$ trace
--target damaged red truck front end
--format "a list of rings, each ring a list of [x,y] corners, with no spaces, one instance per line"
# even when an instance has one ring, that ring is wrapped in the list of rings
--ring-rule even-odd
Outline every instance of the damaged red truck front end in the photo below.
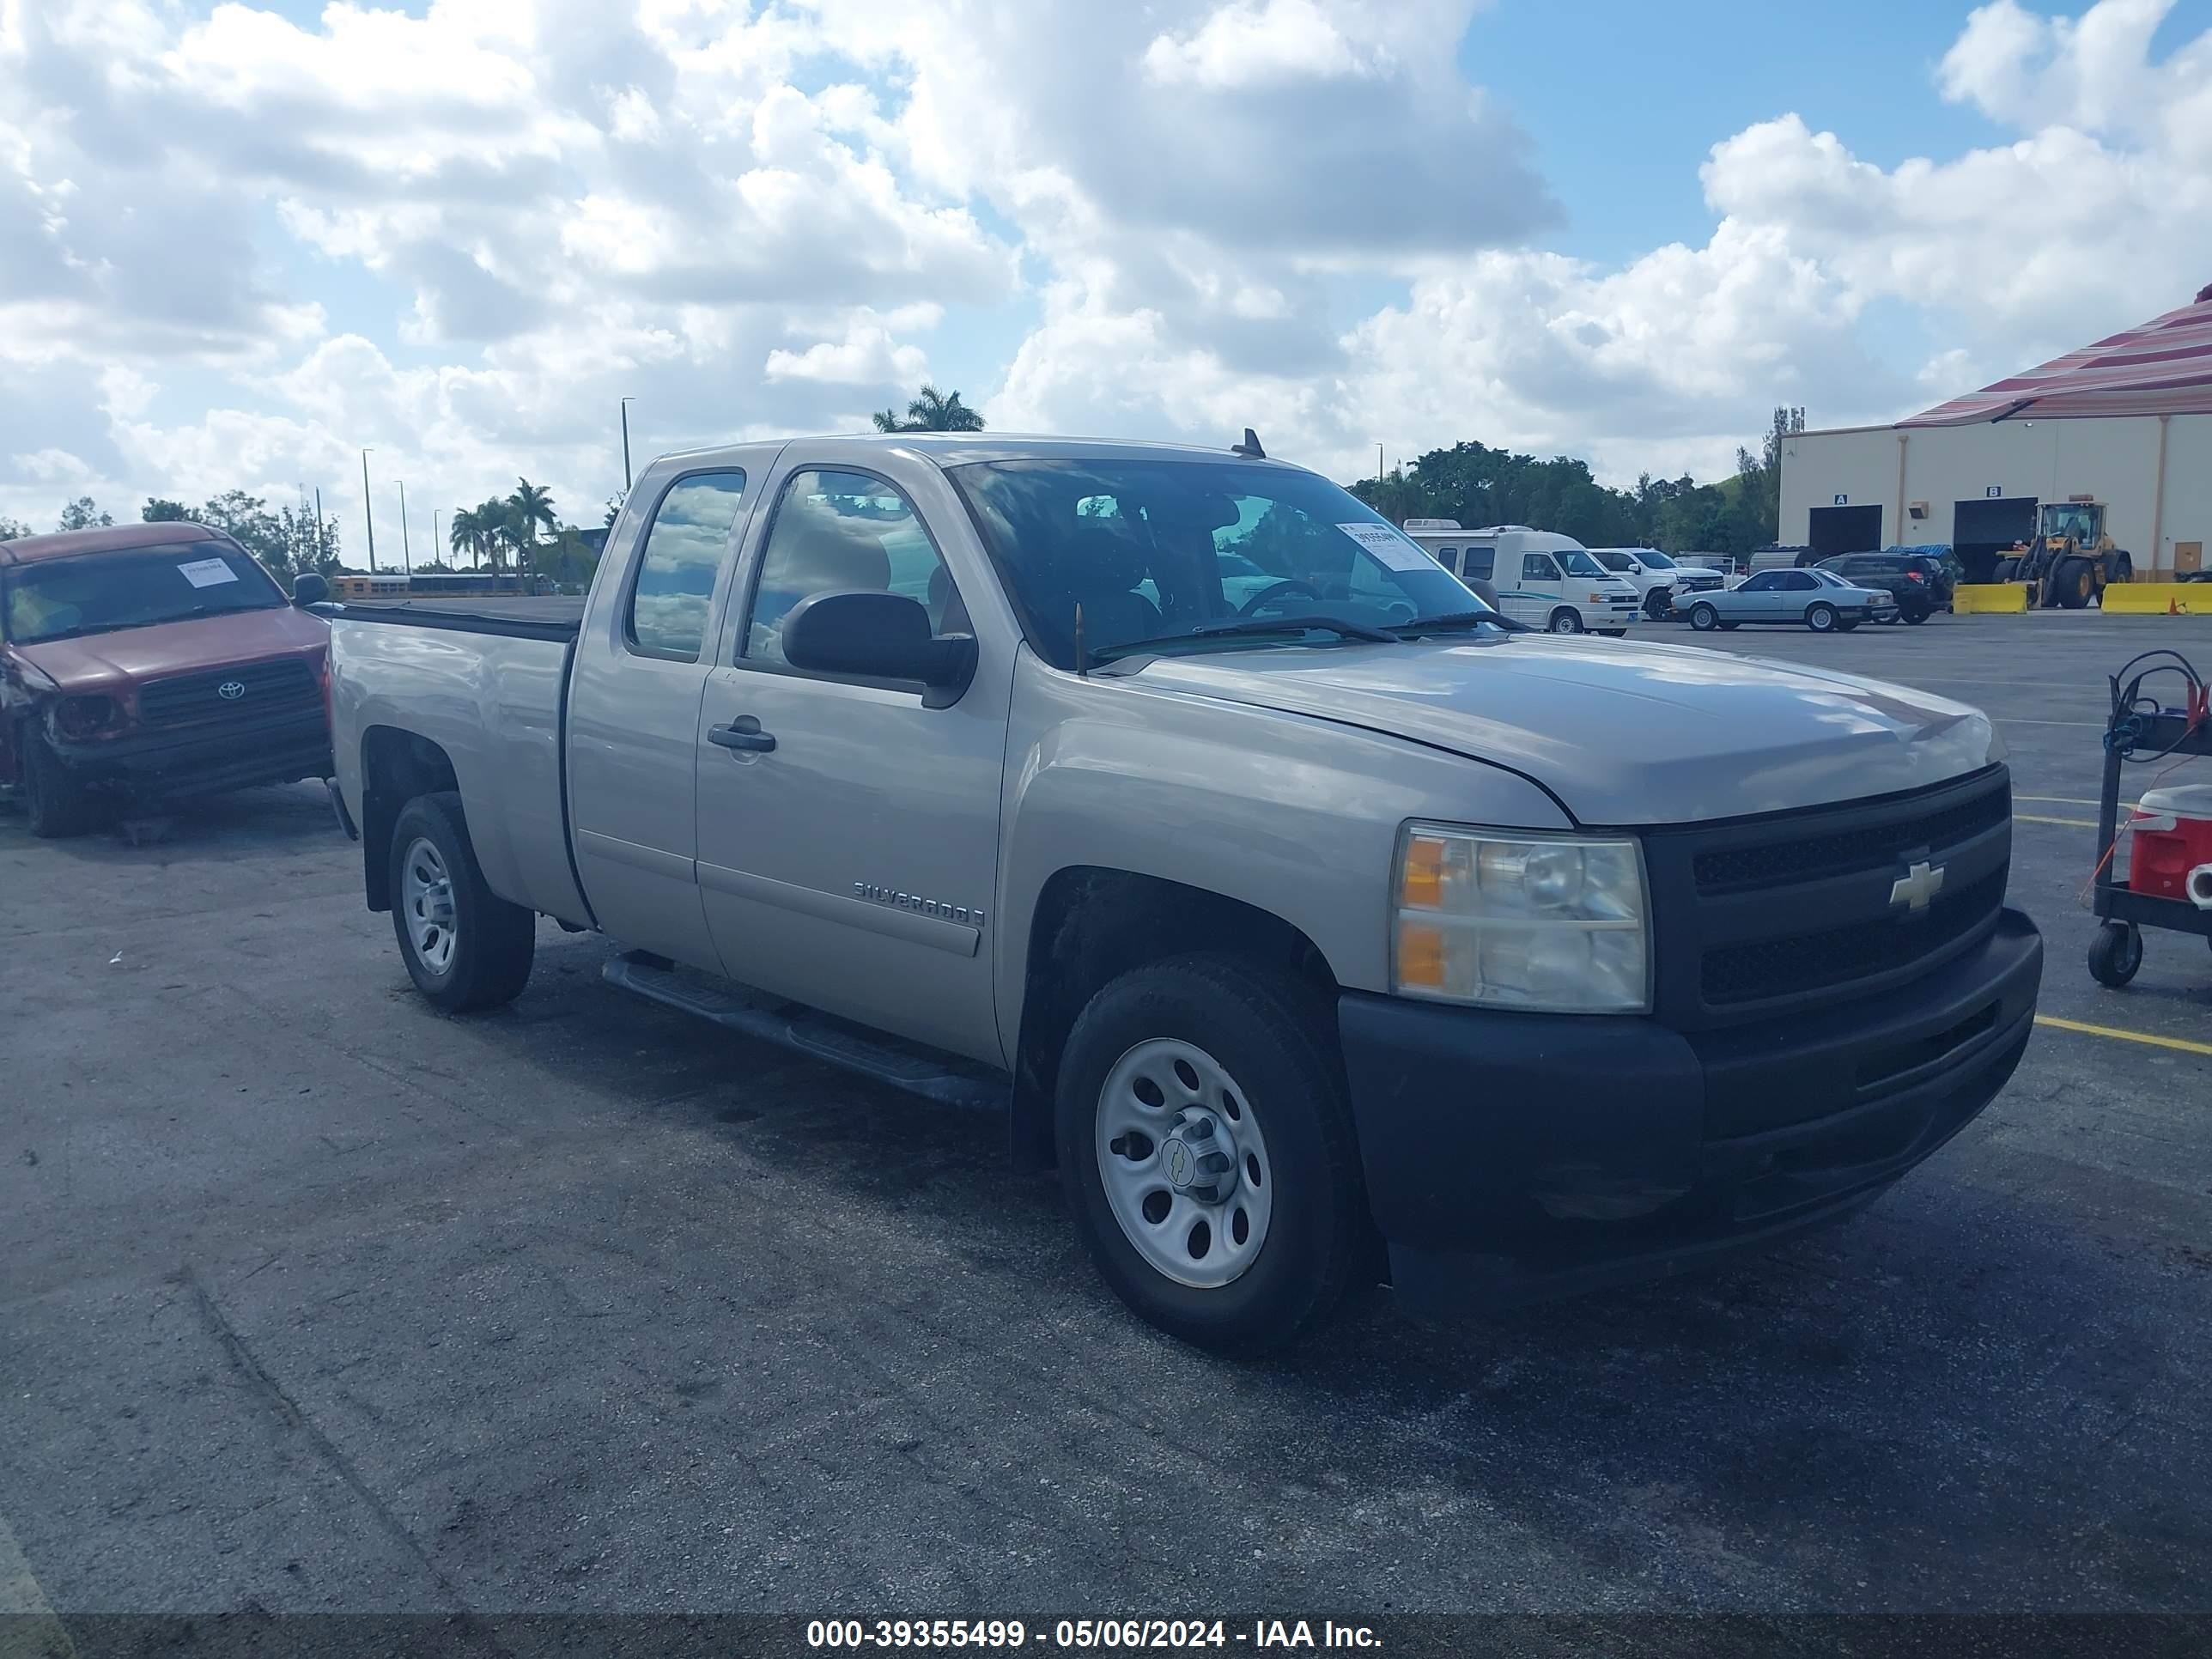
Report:
[[[149,802],[331,775],[325,690],[329,629],[320,619],[295,608],[274,579],[230,537],[194,524],[152,522],[0,542],[0,783],[9,784],[40,836],[69,836],[88,828],[104,802]]]

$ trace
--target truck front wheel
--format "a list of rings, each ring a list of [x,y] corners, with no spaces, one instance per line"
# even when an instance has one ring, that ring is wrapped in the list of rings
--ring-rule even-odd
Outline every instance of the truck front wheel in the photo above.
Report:
[[[21,795],[32,835],[44,840],[78,836],[92,825],[93,805],[84,788],[41,738],[27,726],[20,734],[21,776]]]
[[[1331,1032],[1334,1012],[1303,981],[1237,959],[1200,954],[1139,967],[1104,986],[1078,1018],[1063,1054],[1055,1110],[1059,1160],[1077,1228],[1102,1275],[1133,1312],[1175,1336],[1214,1351],[1251,1354],[1285,1347],[1320,1324],[1343,1297],[1370,1238],[1357,1147]]]
[[[447,1012],[461,1012],[503,1006],[519,994],[529,977],[534,952],[535,915],[495,896],[486,884],[467,836],[459,795],[443,791],[412,799],[397,816],[391,842],[390,890],[396,936],[410,975],[422,996]]]

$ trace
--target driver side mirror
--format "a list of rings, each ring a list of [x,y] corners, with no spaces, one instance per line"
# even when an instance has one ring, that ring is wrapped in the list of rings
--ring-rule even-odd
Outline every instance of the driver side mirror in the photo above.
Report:
[[[295,577],[293,586],[292,601],[296,607],[306,608],[322,604],[329,600],[330,590],[326,579],[317,572],[304,572]]]
[[[790,665],[814,672],[866,678],[915,681],[925,686],[924,708],[943,708],[957,702],[974,677],[977,664],[977,644],[971,636],[934,637],[926,606],[914,599],[880,591],[817,593],[799,602],[782,620],[781,641],[784,658]]]

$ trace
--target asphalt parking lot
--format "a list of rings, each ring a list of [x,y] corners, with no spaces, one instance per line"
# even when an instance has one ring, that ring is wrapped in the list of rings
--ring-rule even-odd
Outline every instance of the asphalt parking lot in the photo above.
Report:
[[[59,1612],[707,1612],[1045,1617],[1062,1613],[2100,1612],[2206,1609],[2212,1525],[2212,1052],[2046,1026],[2008,1091],[1959,1139],[1861,1218],[1722,1273],[1444,1328],[1409,1323],[1378,1292],[1325,1343],[1288,1362],[1237,1367],[1181,1347],[1127,1316],[1080,1261],[1049,1176],[1009,1175],[994,1128],[623,998],[597,978],[610,945],[544,928],[535,980],[511,1010],[449,1021],[417,1000],[318,788],[261,790],[187,811],[152,839],[41,843],[0,820],[0,1576]],[[1959,618],[1832,637],[1745,629],[1726,649],[1863,669],[1986,707],[2005,723],[2020,814],[2011,890],[2047,934],[2046,1014],[2145,1036],[2212,1046],[2212,955],[2200,940],[2154,935],[2130,990],[2100,991],[2082,967],[2105,673],[2142,647],[2173,644],[2212,668],[2212,621],[2090,616]]]

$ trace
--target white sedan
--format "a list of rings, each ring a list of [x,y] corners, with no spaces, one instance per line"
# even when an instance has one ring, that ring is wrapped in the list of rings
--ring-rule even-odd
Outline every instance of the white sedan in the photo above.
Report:
[[[1896,613],[1896,601],[1887,592],[1855,586],[1824,568],[1770,569],[1754,574],[1733,589],[1698,595],[1686,609],[1691,626],[1696,630],[1732,629],[1744,623],[1801,625],[1817,632],[1850,631],[1863,622],[1892,620]]]

